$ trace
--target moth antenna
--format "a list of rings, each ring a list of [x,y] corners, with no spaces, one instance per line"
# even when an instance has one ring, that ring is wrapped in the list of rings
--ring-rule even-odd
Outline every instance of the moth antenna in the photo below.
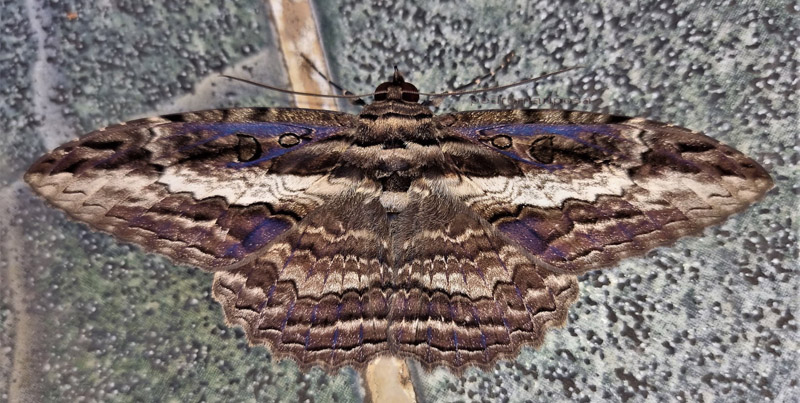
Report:
[[[498,72],[506,69],[516,56],[515,51],[511,51],[503,57],[503,60],[500,65],[490,70],[487,74],[477,77],[465,84],[457,87],[450,91],[461,91],[473,86],[477,85],[486,80],[495,76]],[[444,97],[431,97],[422,102],[422,105],[436,108],[440,106],[444,99]]]
[[[513,60],[516,55],[514,51],[511,51],[503,57],[503,60],[500,65],[481,76],[477,77],[466,84],[460,86],[453,89],[452,91],[461,91],[472,86],[480,84],[483,81],[495,76],[498,72],[503,70],[507,68]]]
[[[324,73],[320,71],[314,63],[309,59],[305,53],[300,53],[301,58],[318,74],[330,85],[345,95],[354,95],[354,93],[344,88],[338,84],[329,79]],[[360,106],[366,105],[366,102],[362,99],[359,98],[355,99],[351,99],[350,102],[355,105]]]
[[[519,81],[511,84],[473,90],[457,91],[451,91],[439,93],[426,93],[420,92],[417,94],[421,95],[433,97],[458,96],[462,95],[480,93],[485,92],[498,91],[517,86],[519,86],[544,79],[556,75],[580,68],[583,66],[573,66],[550,73],[547,73],[543,75],[532,78]]]
[[[263,88],[279,92],[288,94],[308,96],[313,97],[328,98],[357,99],[374,95],[373,93],[344,95],[334,95],[311,93],[288,90],[266,84],[260,83],[246,79],[227,75],[225,74],[220,74],[220,76],[230,79],[246,83]]]

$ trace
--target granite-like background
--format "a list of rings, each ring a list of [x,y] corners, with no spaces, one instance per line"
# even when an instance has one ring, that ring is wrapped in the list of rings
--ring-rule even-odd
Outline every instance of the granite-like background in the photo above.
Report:
[[[422,91],[442,91],[485,73],[513,49],[518,57],[490,83],[506,83],[566,66],[585,66],[541,84],[503,93],[519,99],[554,96],[589,99],[573,109],[643,116],[702,131],[754,157],[772,173],[777,185],[762,202],[715,228],[609,270],[582,276],[580,300],[572,308],[567,328],[551,331],[542,350],[526,349],[516,361],[499,363],[493,371],[470,370],[458,377],[442,369],[429,374],[411,364],[419,401],[797,401],[800,353],[797,238],[800,231],[800,135],[798,127],[800,67],[800,5],[796,2],[699,2],[643,1],[632,7],[616,2],[493,3],[475,0],[430,2],[337,0],[316,2],[320,26],[333,77],[354,92],[370,91],[398,65]],[[364,398],[358,374],[349,368],[330,376],[317,369],[303,375],[291,361],[273,362],[265,348],[248,348],[241,330],[226,328],[220,308],[210,297],[211,274],[178,266],[71,222],[36,198],[21,182],[21,174],[36,157],[72,137],[105,125],[148,115],[236,105],[287,105],[287,98],[213,77],[225,69],[278,85],[287,83],[268,10],[260,0],[143,2],[137,0],[107,1],[3,0],[0,31],[0,225],[0,402],[14,395],[42,401],[358,401]],[[484,100],[446,100],[440,110],[497,108]],[[22,351],[26,364],[12,373],[12,364]]]

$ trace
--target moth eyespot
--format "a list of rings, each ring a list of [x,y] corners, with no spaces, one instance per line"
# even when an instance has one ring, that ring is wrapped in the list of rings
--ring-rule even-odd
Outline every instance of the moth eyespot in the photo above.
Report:
[[[536,160],[541,163],[546,164],[550,164],[554,161],[553,141],[553,137],[544,137],[534,140],[528,150],[529,155]]]
[[[286,148],[295,146],[301,142],[300,137],[293,133],[283,133],[279,138],[278,142],[281,146]]]
[[[237,157],[240,162],[249,162],[260,158],[262,154],[262,149],[260,144],[256,138],[252,136],[243,134],[237,134],[238,141],[236,147]]]
[[[499,135],[492,138],[491,142],[493,146],[502,149],[506,149],[512,146],[512,140],[509,136],[503,135]]]

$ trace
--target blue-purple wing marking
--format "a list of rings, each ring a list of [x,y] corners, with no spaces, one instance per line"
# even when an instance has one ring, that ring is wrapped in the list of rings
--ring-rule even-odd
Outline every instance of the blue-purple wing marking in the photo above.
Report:
[[[206,111],[138,120],[96,131],[60,147],[43,157],[30,168],[25,178],[36,191],[80,221],[183,263],[216,270],[235,264],[248,255],[262,248],[295,224],[319,203],[318,197],[303,197],[309,187],[335,165],[338,143],[331,138],[352,128],[353,116],[334,112],[257,108]]]
[[[242,168],[260,164],[304,146],[318,142],[332,135],[342,131],[342,127],[307,124],[294,124],[287,122],[229,123],[223,122],[219,123],[188,123],[178,124],[172,129],[175,133],[166,138],[182,136],[188,133],[213,133],[213,135],[193,143],[180,147],[176,152],[185,153],[230,136],[245,135],[250,136],[259,141],[259,146],[268,148],[260,150],[259,157],[248,161],[230,161],[225,163],[223,167],[232,168]],[[280,137],[285,137],[289,141],[296,141],[296,145],[288,146],[280,146]]]
[[[33,165],[25,178],[38,193],[79,220],[185,264],[216,271],[212,294],[224,307],[227,323],[241,325],[251,343],[268,345],[275,356],[291,356],[306,366],[318,363],[332,369],[351,363],[361,367],[376,355],[388,353],[416,357],[428,366],[490,365],[499,357],[515,356],[522,345],[541,345],[546,329],[565,322],[568,307],[578,294],[576,273],[609,265],[714,224],[760,198],[773,184],[762,167],[742,154],[699,133],[647,120],[570,111],[476,111],[432,117],[421,105],[376,104],[359,117],[332,112],[289,109],[236,109],[199,112],[135,121],[96,132],[52,151]],[[425,137],[425,141],[396,142],[397,135]]]
[[[444,115],[438,119],[451,133],[477,143],[517,162],[518,169],[498,171],[493,177],[491,166],[479,175],[465,175],[478,191],[464,197],[465,202],[508,237],[541,260],[561,271],[578,273],[611,265],[628,256],[639,255],[655,247],[668,244],[685,235],[693,234],[743,209],[762,197],[772,186],[772,180],[763,168],[745,155],[702,134],[670,125],[641,119],[571,111],[531,110],[527,111],[477,111]]]
[[[531,140],[542,139],[556,136],[594,150],[596,152],[611,155],[622,155],[619,151],[609,147],[608,142],[598,142],[591,140],[592,136],[602,136],[625,143],[618,133],[619,128],[609,124],[577,124],[573,125],[557,124],[531,124],[478,125],[471,127],[462,127],[453,129],[459,134],[494,149],[504,155],[520,162],[550,171],[571,167],[564,163],[556,163],[538,160],[528,152],[530,150],[521,149],[520,145],[534,147]],[[504,137],[510,140],[508,147],[500,147],[493,145],[503,141]]]

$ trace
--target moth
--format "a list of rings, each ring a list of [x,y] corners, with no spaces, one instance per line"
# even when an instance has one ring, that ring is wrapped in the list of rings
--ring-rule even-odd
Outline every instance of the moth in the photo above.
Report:
[[[774,182],[755,160],[698,132],[640,118],[561,110],[490,110],[435,115],[420,100],[417,88],[397,74],[374,91],[374,101],[357,114],[290,108],[245,108],[209,110],[136,120],[102,129],[63,145],[35,161],[24,178],[35,191],[72,218],[179,263],[214,272],[213,296],[222,306],[228,324],[242,326],[251,345],[266,345],[275,358],[290,357],[304,367],[320,365],[331,371],[346,365],[362,368],[372,358],[385,354],[415,358],[427,367],[489,367],[499,359],[515,357],[522,346],[540,346],[548,329],[565,324],[568,308],[578,297],[577,274],[611,266],[626,257],[637,256],[718,223],[762,198]]]

